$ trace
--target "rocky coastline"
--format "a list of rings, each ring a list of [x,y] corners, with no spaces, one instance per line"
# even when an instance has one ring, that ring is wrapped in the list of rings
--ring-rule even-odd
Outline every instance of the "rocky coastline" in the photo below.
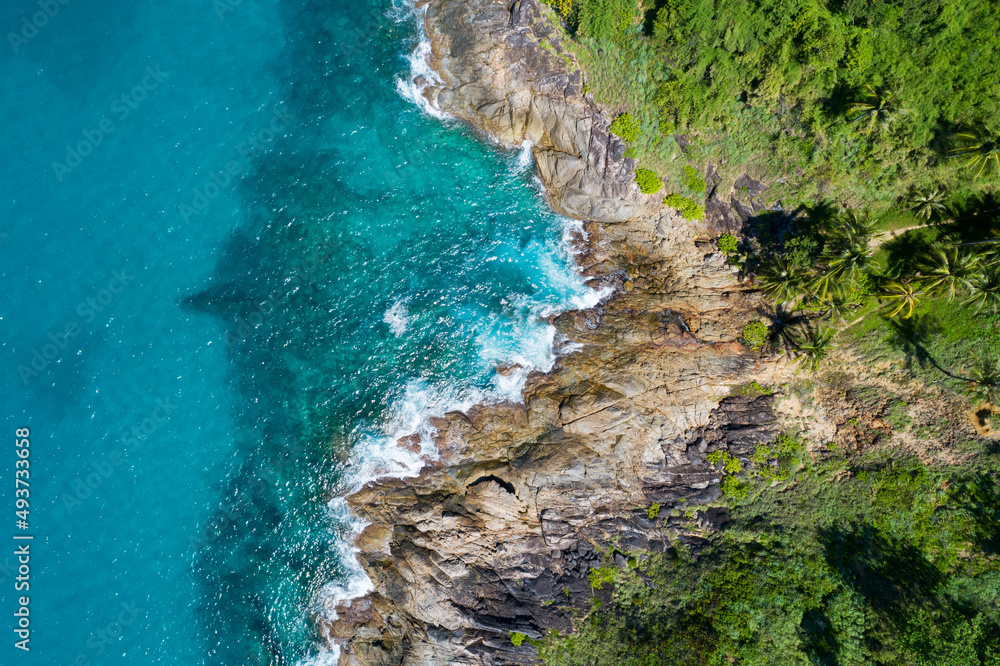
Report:
[[[319,620],[319,631],[329,644],[341,647],[340,665],[409,664],[524,664],[538,661],[531,643],[512,644],[511,631],[537,639],[550,630],[565,632],[592,607],[591,597],[610,594],[590,586],[588,571],[605,559],[617,560],[628,549],[663,551],[675,540],[698,543],[698,530],[679,529],[668,516],[672,508],[708,504],[719,497],[719,475],[705,455],[721,448],[743,457],[776,432],[771,398],[730,395],[730,387],[756,379],[772,382],[787,370],[772,359],[766,363],[737,342],[743,324],[754,315],[757,299],[716,250],[712,235],[740,226],[752,209],[709,172],[710,191],[705,222],[687,221],[661,204],[662,195],[642,195],[633,181],[634,163],[595,102],[584,91],[584,79],[539,0],[422,0],[420,7],[431,48],[429,63],[441,77],[423,90],[430,102],[508,148],[529,142],[548,202],[558,213],[584,221],[587,235],[579,240],[580,268],[598,284],[614,288],[614,294],[592,310],[566,312],[551,321],[579,349],[560,358],[552,372],[531,374],[523,391],[524,403],[480,406],[436,421],[438,458],[429,461],[415,478],[375,481],[347,498],[352,510],[370,524],[356,540],[361,562],[376,591],[338,606],[335,621]],[[726,519],[724,508],[704,508],[695,513],[700,530],[717,529]]]

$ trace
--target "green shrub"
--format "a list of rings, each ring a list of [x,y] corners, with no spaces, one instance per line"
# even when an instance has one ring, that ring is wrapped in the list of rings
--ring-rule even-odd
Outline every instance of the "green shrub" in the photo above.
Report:
[[[802,449],[803,443],[798,437],[790,435],[786,433],[782,433],[773,442],[776,454],[780,458],[785,458],[795,456]]]
[[[717,240],[717,246],[720,252],[730,256],[736,253],[738,249],[738,240],[736,236],[730,233],[723,233]]]
[[[673,193],[664,198],[663,203],[679,211],[684,218],[692,220],[703,220],[705,213],[705,208],[693,200],[679,194]]]
[[[511,643],[515,646],[520,646],[527,637],[526,635],[518,632],[511,632],[510,637]]]
[[[655,519],[658,515],[662,505],[657,502],[650,505],[647,510],[647,517],[651,520]]]
[[[683,181],[686,188],[696,194],[704,195],[707,190],[707,186],[706,182],[701,176],[698,170],[691,166],[687,165],[682,168]]]
[[[742,465],[737,458],[733,456],[726,450],[722,449],[718,449],[707,454],[706,459],[712,464],[716,465],[721,464],[722,470],[725,474],[736,474],[742,471]]]
[[[574,8],[574,4],[573,0],[547,0],[550,5],[555,8],[564,20],[568,20],[571,16]]]
[[[639,122],[632,116],[628,113],[622,113],[613,121],[610,128],[611,132],[618,136],[627,143],[631,144],[637,141],[641,132],[641,128]]]
[[[767,324],[760,320],[753,320],[745,325],[742,332],[743,339],[750,348],[754,350],[762,349],[767,344],[769,337],[769,328]]]
[[[635,180],[643,194],[652,194],[658,192],[662,187],[662,183],[655,171],[641,168],[636,170],[635,175]]]
[[[746,499],[750,494],[750,484],[745,481],[740,479],[734,475],[727,475],[723,480],[720,486],[723,496],[728,499],[736,501],[740,501]]]
[[[735,387],[734,393],[738,395],[752,397],[756,397],[769,394],[770,392],[766,387],[755,380],[752,381]]]
[[[613,567],[606,565],[601,565],[590,570],[588,575],[591,588],[598,589],[602,589],[604,584],[614,583],[616,576],[616,571]]]
[[[621,36],[630,25],[635,14],[636,6],[633,0],[583,0],[579,3],[578,18],[578,32],[581,36],[593,38],[599,41],[610,41]]]

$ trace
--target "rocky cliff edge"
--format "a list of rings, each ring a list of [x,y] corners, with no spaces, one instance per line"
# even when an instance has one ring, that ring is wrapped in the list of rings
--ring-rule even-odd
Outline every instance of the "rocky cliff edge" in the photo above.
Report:
[[[719,474],[705,459],[708,452],[722,447],[743,458],[775,433],[770,397],[728,397],[732,386],[752,380],[773,381],[787,370],[772,360],[767,364],[736,342],[743,324],[754,315],[755,299],[711,243],[712,228],[736,225],[746,214],[738,201],[724,202],[714,188],[707,222],[686,221],[661,205],[662,195],[642,195],[633,181],[634,164],[593,101],[583,93],[583,75],[566,51],[544,5],[532,0],[429,0],[420,5],[432,51],[428,59],[442,80],[428,84],[423,94],[438,108],[462,120],[508,148],[529,140],[548,201],[557,212],[586,222],[578,259],[584,273],[615,293],[594,309],[555,316],[552,324],[580,349],[561,357],[551,373],[530,375],[520,404],[481,405],[465,413],[451,413],[436,422],[438,455],[415,478],[375,481],[347,498],[354,511],[370,523],[356,541],[360,561],[376,587],[371,594],[339,605],[336,620],[321,620],[318,628],[328,643],[341,646],[341,664],[523,664],[537,661],[535,647],[511,643],[511,631],[537,638],[549,630],[565,632],[591,609],[591,596],[609,593],[592,589],[587,573],[605,557],[615,561],[631,550],[662,551],[675,539],[697,539],[690,531],[677,532],[667,516],[673,507],[710,503],[719,497]],[[725,522],[725,509],[706,509],[697,515],[706,531]],[[661,505],[660,516],[649,518],[654,503]]]

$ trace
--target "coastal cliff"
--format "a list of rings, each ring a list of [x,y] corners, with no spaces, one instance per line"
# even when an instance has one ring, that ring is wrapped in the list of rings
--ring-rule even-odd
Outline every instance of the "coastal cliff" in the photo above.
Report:
[[[370,523],[356,541],[361,562],[376,591],[338,606],[336,620],[319,622],[324,639],[341,647],[341,664],[533,664],[537,652],[527,641],[514,646],[511,631],[537,639],[550,630],[565,632],[592,607],[592,597],[609,594],[590,587],[589,572],[605,558],[622,559],[624,550],[664,551],[675,540],[697,542],[699,536],[648,509],[657,504],[665,516],[672,508],[710,503],[719,497],[719,475],[705,455],[721,448],[743,457],[775,433],[772,397],[729,396],[731,386],[757,379],[771,381],[785,372],[784,365],[764,361],[735,341],[756,306],[755,297],[709,240],[716,231],[738,224],[749,210],[734,199],[724,200],[717,182],[710,195],[706,222],[687,221],[661,204],[662,195],[643,195],[633,181],[634,163],[583,86],[583,78],[538,0],[431,0],[420,6],[432,49],[428,60],[442,80],[428,83],[424,93],[431,103],[509,148],[529,142],[548,201],[557,212],[584,221],[587,236],[578,238],[578,263],[594,285],[613,288],[613,295],[593,310],[562,313],[551,322],[573,346],[550,373],[530,375],[520,404],[484,405],[437,420],[437,456],[415,478],[378,480],[347,498],[353,511]],[[726,519],[723,509],[704,509],[695,515],[703,530],[715,529]]]

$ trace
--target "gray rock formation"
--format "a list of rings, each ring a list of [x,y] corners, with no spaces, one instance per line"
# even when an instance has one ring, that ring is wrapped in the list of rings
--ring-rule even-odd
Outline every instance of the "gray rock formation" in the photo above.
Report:
[[[433,46],[430,63],[441,75],[445,85],[431,88],[426,93],[433,102],[457,117],[465,119],[507,147],[520,145],[526,140],[532,143],[538,174],[546,187],[551,205],[557,212],[580,219],[616,222],[648,216],[659,210],[661,196],[641,194],[633,182],[634,160],[624,157],[626,146],[609,132],[609,122],[582,96],[582,73],[566,66],[573,58],[563,50],[559,35],[535,0],[517,0],[511,3],[491,0],[468,0],[464,2],[426,2],[426,30]]]
[[[661,206],[659,196],[642,196],[633,182],[633,164],[597,109],[581,96],[581,76],[536,0],[429,0],[426,4],[426,28],[433,45],[432,62],[444,81],[426,92],[437,105],[509,147],[530,139],[549,201],[557,211],[586,221],[587,237],[580,240],[582,268],[598,283],[614,287],[616,295],[594,310],[568,312],[552,319],[556,328],[583,349],[561,358],[552,373],[531,375],[524,390],[524,403],[480,406],[465,414],[451,413],[437,423],[439,453],[415,478],[372,483],[347,499],[354,511],[371,523],[357,540],[361,561],[377,591],[339,607],[337,621],[320,621],[320,630],[330,643],[342,646],[341,664],[534,664],[535,648],[510,642],[512,630],[537,638],[548,630],[571,631],[574,613],[590,607],[591,590],[587,571],[613,548],[663,551],[671,538],[670,508],[718,498],[719,475],[704,456],[719,447],[743,457],[774,433],[770,399],[726,397],[732,385],[756,378],[769,382],[782,367],[762,361],[735,342],[755,302],[708,239],[709,225],[686,221]],[[728,517],[723,509],[708,508],[697,515],[704,529],[719,529]],[[649,519],[647,508],[660,502],[662,518]]]

